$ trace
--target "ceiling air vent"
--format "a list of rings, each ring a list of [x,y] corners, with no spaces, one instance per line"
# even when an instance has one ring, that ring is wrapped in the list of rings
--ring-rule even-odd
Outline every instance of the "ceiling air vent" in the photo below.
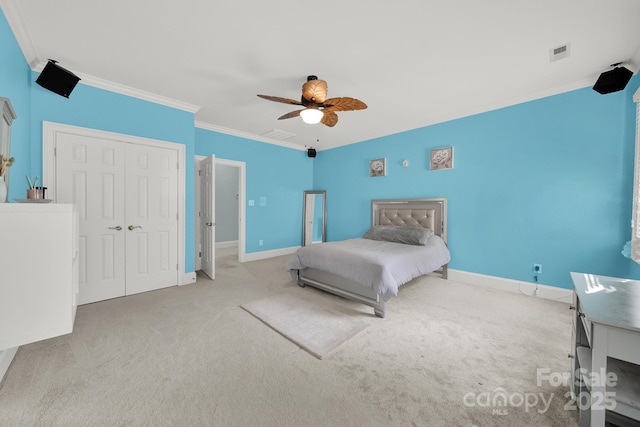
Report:
[[[550,60],[550,62],[552,62],[569,57],[570,55],[570,43],[566,43],[566,44],[553,48],[549,50]]]
[[[291,133],[275,129],[272,130],[264,133],[260,135],[267,138],[269,138],[279,140],[286,140],[295,137],[296,135]]]

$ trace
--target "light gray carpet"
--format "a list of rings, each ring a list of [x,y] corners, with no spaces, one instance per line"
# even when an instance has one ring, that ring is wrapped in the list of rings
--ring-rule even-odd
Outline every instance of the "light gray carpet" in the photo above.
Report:
[[[335,302],[321,297],[315,289],[308,289],[294,288],[275,295],[244,304],[241,307],[269,326],[319,359],[326,357],[347,341],[363,331],[369,326],[369,322],[364,321],[362,317],[352,315],[352,313],[337,311]]]
[[[387,305],[385,319],[375,318],[372,308],[326,295],[340,307],[370,322],[370,326],[323,360],[318,360],[241,309],[239,305],[296,288],[286,271],[287,256],[241,264],[229,257],[220,261],[215,282],[199,275],[197,284],[151,292],[79,307],[74,333],[21,347],[0,389],[0,426],[457,426],[575,426],[577,413],[566,409],[568,387],[537,384],[536,369],[565,372],[569,369],[571,322],[567,305],[517,294],[504,293],[429,277],[410,282]],[[502,391],[512,398],[513,404],[506,407],[483,406],[477,398]],[[515,405],[525,393],[541,394],[551,401],[549,408]]]

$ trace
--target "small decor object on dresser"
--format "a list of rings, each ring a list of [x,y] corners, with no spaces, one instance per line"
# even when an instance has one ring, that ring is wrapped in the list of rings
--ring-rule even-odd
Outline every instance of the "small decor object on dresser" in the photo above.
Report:
[[[370,161],[370,176],[373,177],[382,176],[386,176],[386,158],[382,158],[378,159],[375,159]]]
[[[447,147],[434,149],[430,151],[430,170],[453,169],[453,146]]]
[[[7,188],[7,184],[5,180],[5,174],[8,169],[14,162],[14,158],[12,157],[8,158],[0,154],[0,203],[6,202],[8,190]]]
[[[2,176],[0,176],[0,203],[5,203],[7,198],[7,186]]]

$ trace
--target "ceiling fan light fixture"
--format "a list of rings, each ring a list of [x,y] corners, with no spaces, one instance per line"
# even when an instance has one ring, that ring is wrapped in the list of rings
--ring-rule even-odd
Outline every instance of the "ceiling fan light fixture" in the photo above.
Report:
[[[316,108],[307,108],[299,113],[304,123],[309,124],[318,124],[322,120],[324,113],[320,110]]]

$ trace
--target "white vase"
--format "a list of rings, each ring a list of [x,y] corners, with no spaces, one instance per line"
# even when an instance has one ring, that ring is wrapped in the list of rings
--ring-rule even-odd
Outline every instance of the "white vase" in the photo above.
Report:
[[[5,180],[4,182],[4,177],[0,176],[0,203],[5,203],[7,199],[7,186]]]

